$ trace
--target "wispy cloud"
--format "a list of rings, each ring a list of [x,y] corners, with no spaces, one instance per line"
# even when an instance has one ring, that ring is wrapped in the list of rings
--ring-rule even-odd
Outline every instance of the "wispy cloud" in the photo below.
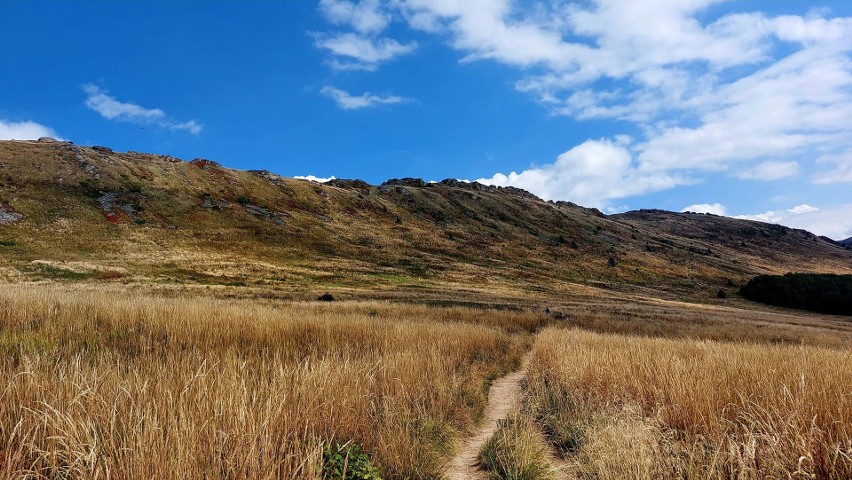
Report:
[[[742,171],[737,174],[739,178],[745,180],[772,181],[795,176],[799,170],[799,163],[795,161],[767,161],[756,165],[753,167]]]
[[[339,33],[330,35],[324,34],[317,35],[316,43],[317,47],[329,50],[333,57],[329,62],[330,66],[337,70],[363,70],[372,71],[378,68],[379,64],[410,52],[416,48],[416,43],[403,44],[393,39],[387,38],[373,38],[354,33]]]
[[[385,96],[376,95],[366,92],[360,95],[353,95],[343,90],[330,86],[326,86],[321,91],[322,94],[332,99],[341,109],[348,110],[352,110],[373,107],[381,105],[389,105],[413,102],[413,99],[393,95]]]
[[[829,164],[834,168],[820,171],[813,176],[813,181],[818,184],[852,183],[852,151],[840,154],[823,156],[817,159],[817,164]]]
[[[146,108],[130,102],[122,102],[111,96],[106,91],[95,85],[86,84],[82,87],[88,96],[85,102],[86,106],[99,114],[106,119],[130,123],[156,125],[162,128],[178,131],[186,131],[195,135],[199,134],[203,128],[201,124],[194,120],[180,122],[171,118],[162,110],[158,108]]]
[[[330,51],[331,57],[328,63],[334,70],[376,70],[380,64],[413,52],[417,47],[417,42],[402,43],[392,38],[382,36],[381,34],[392,20],[391,9],[378,0],[367,0],[357,3],[345,0],[320,0],[319,11],[329,22],[340,27],[348,27],[355,31],[348,32],[344,31],[318,33],[314,33],[316,47]]]
[[[16,122],[12,121],[0,120],[0,140],[28,140],[37,139],[41,137],[49,137],[58,138],[57,134],[50,128],[38,123],[30,121],[20,121]]]
[[[383,8],[382,3],[378,0],[364,0],[358,3],[345,0],[320,0],[318,8],[328,21],[336,25],[349,25],[357,31],[363,33],[373,33],[383,31],[391,21],[391,14]]]

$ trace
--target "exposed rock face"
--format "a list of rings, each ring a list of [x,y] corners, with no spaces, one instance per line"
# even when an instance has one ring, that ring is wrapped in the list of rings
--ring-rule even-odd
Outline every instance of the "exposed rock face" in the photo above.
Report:
[[[340,188],[357,189],[362,189],[360,190],[368,189],[372,186],[363,180],[357,179],[333,179],[324,183],[327,185]]]
[[[19,221],[23,219],[23,215],[15,211],[9,206],[1,202],[0,203],[0,224],[6,224],[13,223]]]
[[[220,164],[214,161],[206,159],[200,158],[196,158],[189,162],[190,164],[195,166],[204,170],[209,170],[213,168],[221,168]]]
[[[54,138],[44,136],[46,137],[40,137],[37,141],[40,143],[56,143],[59,141]]]
[[[389,186],[394,185],[398,186],[423,187],[427,186],[427,183],[423,180],[419,178],[413,178],[407,177],[400,179],[390,179],[383,183],[382,186]]]

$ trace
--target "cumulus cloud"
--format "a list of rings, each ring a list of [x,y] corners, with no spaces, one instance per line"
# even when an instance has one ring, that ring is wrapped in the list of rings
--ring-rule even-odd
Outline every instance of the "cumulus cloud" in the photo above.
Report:
[[[631,122],[644,133],[630,148],[635,169],[644,178],[667,177],[717,171],[727,172],[744,179],[769,181],[796,175],[804,161],[824,155],[843,155],[852,152],[852,107],[852,18],[828,18],[826,12],[771,17],[759,12],[707,16],[708,9],[723,0],[595,0],[588,2],[555,2],[528,8],[511,0],[472,0],[464,2],[421,0],[393,1],[411,28],[444,36],[452,47],[462,53],[462,62],[490,60],[517,68],[521,75],[515,88],[528,93],[555,114],[581,119],[616,119]],[[527,182],[540,167],[507,179]],[[818,182],[840,181],[834,172],[815,178]],[[569,186],[537,192],[572,192]],[[846,174],[848,163],[840,161],[837,169]],[[610,198],[623,196],[620,188]]]
[[[337,60],[351,60],[356,68],[374,69],[379,63],[415,50],[396,40],[382,48],[383,35],[394,22],[443,40],[460,54],[460,63],[492,61],[514,68],[518,75],[514,86],[544,106],[550,113],[580,120],[620,120],[633,132],[642,132],[633,139],[591,140],[569,149],[553,163],[481,179],[492,184],[521,186],[544,198],[563,199],[611,209],[613,200],[696,182],[709,172],[719,172],[746,180],[772,181],[807,173],[815,184],[852,182],[852,30],[852,18],[831,17],[829,10],[812,10],[805,15],[774,15],[735,8],[733,13],[717,13],[725,0],[602,0],[523,3],[515,0],[397,0],[354,2],[330,0],[319,7],[330,23],[353,31],[318,37]],[[825,169],[813,174],[814,160]],[[564,165],[579,164],[577,171]]]
[[[309,175],[305,176],[295,176],[292,178],[311,181],[320,183],[324,183],[337,178],[335,176],[331,176],[326,178],[321,177],[317,177],[313,175]]]
[[[661,190],[680,185],[692,183],[691,179],[659,172],[649,174],[639,171],[630,151],[623,144],[605,139],[590,140],[559,155],[554,163],[525,170],[519,173],[513,172],[508,174],[498,173],[489,178],[483,178],[476,180],[482,184],[502,186],[514,186],[528,190],[545,199],[568,199],[584,205],[600,208],[604,207],[608,200]]]
[[[154,125],[171,130],[188,132],[197,135],[202,131],[203,126],[194,120],[179,122],[168,117],[164,111],[158,108],[146,108],[130,102],[122,102],[111,96],[106,91],[95,85],[86,84],[82,87],[87,96],[85,103],[87,107],[109,120],[146,125]]]
[[[8,121],[0,119],[0,140],[30,140],[37,139],[41,137],[49,137],[58,138],[57,134],[50,128],[38,123],[30,121],[19,121],[21,122]]]
[[[708,204],[706,203],[704,204],[696,204],[688,206],[681,210],[681,212],[708,213],[721,216],[726,216],[726,207],[719,203]]]
[[[360,95],[353,95],[343,90],[330,86],[326,86],[321,91],[322,94],[332,99],[341,109],[348,110],[352,110],[373,107],[381,105],[388,105],[406,103],[413,101],[412,99],[393,95],[387,96],[382,96],[376,95],[366,92]]]

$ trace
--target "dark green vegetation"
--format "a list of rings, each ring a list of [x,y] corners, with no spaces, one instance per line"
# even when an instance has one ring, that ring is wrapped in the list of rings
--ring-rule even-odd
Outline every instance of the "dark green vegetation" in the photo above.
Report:
[[[371,464],[371,457],[356,444],[350,443],[326,445],[323,452],[323,465],[322,478],[332,480],[381,480],[380,470]]]
[[[761,275],[751,280],[741,288],[741,294],[748,299],[772,305],[838,315],[852,315],[852,275],[819,274],[803,273],[789,273],[783,276],[769,275]]]

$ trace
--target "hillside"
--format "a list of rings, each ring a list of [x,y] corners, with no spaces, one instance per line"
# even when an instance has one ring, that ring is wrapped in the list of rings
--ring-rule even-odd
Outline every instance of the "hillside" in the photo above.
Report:
[[[566,202],[546,202],[520,189],[490,187],[451,180],[431,184],[415,179],[391,180],[377,187],[355,180],[337,180],[324,184],[281,177],[267,171],[235,171],[203,158],[187,162],[164,155],[115,152],[105,147],[80,147],[64,141],[0,141],[0,277],[5,281],[84,281],[189,286],[228,285],[302,296],[324,291],[382,296],[411,295],[462,298],[469,292],[497,297],[538,296],[550,299],[591,287],[705,299],[721,288],[744,284],[753,275],[806,271],[852,274],[852,252],[807,232],[770,224],[699,214],[641,211],[609,216]]]
[[[839,243],[847,247],[852,247],[852,237],[842,240]]]

